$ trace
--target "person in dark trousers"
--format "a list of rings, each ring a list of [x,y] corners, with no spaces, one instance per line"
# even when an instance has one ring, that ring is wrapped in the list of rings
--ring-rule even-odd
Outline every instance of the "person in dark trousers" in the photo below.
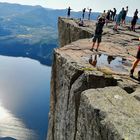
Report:
[[[140,60],[140,46],[139,44],[137,53],[136,58],[131,68],[130,73],[130,77],[134,78],[133,77],[133,74],[135,70],[135,69],[137,66]],[[140,70],[138,73],[138,79],[140,82]],[[132,40],[136,40],[140,41],[140,37],[136,39],[132,39]]]
[[[98,51],[100,43],[101,43],[102,34],[104,25],[105,23],[105,18],[104,20],[101,16],[100,18],[99,16],[98,21],[96,24],[95,34],[94,35],[92,47],[90,50],[93,51],[96,41],[97,41],[97,46],[96,51]]]
[[[125,20],[128,12],[128,7],[127,5],[126,10],[123,11],[122,16],[122,24],[125,24]]]
[[[88,9],[89,11],[88,16],[88,20],[90,20],[90,17],[92,9]]]
[[[114,11],[110,10],[110,20],[114,21],[113,20],[113,12]]]
[[[113,11],[112,20],[115,21],[116,13],[117,12],[116,8],[113,8]]]
[[[67,17],[70,17],[70,13],[72,9],[69,7],[68,8]]]
[[[132,19],[131,24],[131,30],[134,31],[135,31],[135,26],[137,22],[138,18],[138,11],[137,8]]]
[[[86,9],[85,7],[82,11],[82,18],[84,19],[85,14],[86,10]]]
[[[106,26],[107,26],[110,20],[110,10],[108,10],[106,17]]]
[[[113,29],[113,30],[117,31],[118,30],[118,26],[119,26],[121,21],[124,10],[124,8],[122,8],[122,9],[119,14],[118,14],[116,19],[116,23]]]

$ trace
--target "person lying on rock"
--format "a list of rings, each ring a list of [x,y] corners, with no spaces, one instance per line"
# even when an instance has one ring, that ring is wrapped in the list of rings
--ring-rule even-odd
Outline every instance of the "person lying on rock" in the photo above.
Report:
[[[101,17],[99,17],[98,20],[97,24],[96,22],[96,27],[94,37],[92,41],[93,41],[92,48],[89,50],[93,51],[96,41],[97,41],[97,48],[94,50],[98,51],[99,46],[101,42],[102,35],[103,29],[105,23],[105,19]]]
[[[133,77],[133,74],[135,70],[135,69],[137,66],[140,60],[140,46],[138,46],[138,52],[137,50],[136,60],[134,62],[130,71],[130,77],[134,78]],[[138,73],[138,79],[140,82],[140,70]],[[140,42],[140,37],[136,39],[131,39],[134,40],[139,40]]]

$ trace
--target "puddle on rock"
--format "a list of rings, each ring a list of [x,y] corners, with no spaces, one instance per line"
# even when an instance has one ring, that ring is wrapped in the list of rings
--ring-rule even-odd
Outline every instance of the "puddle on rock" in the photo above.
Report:
[[[113,71],[121,73],[124,72],[128,72],[127,68],[125,67],[131,67],[131,65],[130,61],[120,57],[110,56],[103,54],[93,54],[95,55],[91,55],[91,57],[89,59],[89,63],[95,67],[102,68],[107,67],[111,69]]]

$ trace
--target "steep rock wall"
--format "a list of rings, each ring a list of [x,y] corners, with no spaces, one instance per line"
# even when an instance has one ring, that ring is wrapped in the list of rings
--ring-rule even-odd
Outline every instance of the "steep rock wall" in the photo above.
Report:
[[[49,125],[49,130],[53,131],[48,133],[48,140],[76,140],[77,124],[78,113],[80,102],[80,98],[82,91],[92,88],[102,88],[108,86],[114,86],[117,84],[115,78],[114,80],[111,76],[107,77],[105,77],[103,73],[98,71],[91,72],[84,70],[84,66],[77,63],[73,63],[74,60],[69,57],[67,57],[58,50],[55,50],[54,63],[52,69],[53,69],[52,73],[51,90],[51,111]]]
[[[131,80],[127,76],[115,74],[113,71],[111,75],[103,71],[98,68],[94,68],[89,64],[87,58],[94,52],[90,52],[88,43],[84,40],[85,41],[78,41],[71,44],[58,49],[55,49],[54,54],[54,59],[52,68],[51,89],[50,113],[49,116],[49,126],[48,131],[47,140],[133,140],[131,139],[140,140],[140,118],[140,110],[136,107],[140,106],[139,100],[137,100],[138,94],[130,96],[127,92],[129,88],[130,93],[136,90],[139,86],[136,81]],[[70,35],[74,34],[74,28],[77,29],[77,25],[67,20],[59,19],[59,31],[61,35],[60,40],[62,41],[61,46],[63,46],[63,40],[65,45],[74,39],[67,38],[67,34],[69,31],[65,32],[67,26],[73,30]],[[64,35],[62,38],[62,34]]]
[[[58,22],[58,27],[59,39],[60,47],[62,47],[70,43],[79,39],[88,38],[92,37],[93,33],[93,30],[89,29],[91,28],[85,27],[80,27],[78,24],[78,20],[67,20],[69,19],[59,17]]]

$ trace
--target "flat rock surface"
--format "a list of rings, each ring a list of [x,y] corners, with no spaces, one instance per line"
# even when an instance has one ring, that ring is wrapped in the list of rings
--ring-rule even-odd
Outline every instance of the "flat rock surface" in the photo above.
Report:
[[[136,32],[133,32],[128,29],[129,25],[126,25],[120,26],[118,32],[113,31],[114,22],[107,25],[109,26],[104,26],[103,32],[102,41],[99,48],[99,50],[97,53],[95,50],[91,51],[90,50],[90,49],[92,45],[92,38],[78,40],[78,41],[73,42],[70,44],[58,49],[57,51],[59,54],[59,52],[72,61],[82,65],[83,67],[97,69],[109,74],[119,75],[122,76],[126,76],[128,80],[130,80],[134,82],[135,83],[140,83],[135,79],[133,79],[129,78],[129,72],[131,68],[132,64],[135,59],[135,57],[137,52],[137,48],[140,43],[139,41],[132,41],[131,39],[135,38],[140,36],[140,29],[137,29]],[[83,29],[94,33],[95,27],[95,21],[84,21],[86,27],[79,27],[77,21],[78,20],[67,19],[63,19],[65,22],[70,24],[78,28],[82,28]],[[139,64],[135,71],[134,75],[137,77],[137,73],[140,69],[140,65]],[[96,50],[96,45],[95,44],[95,48]]]
[[[81,105],[79,109],[78,126],[78,132],[80,132],[77,136],[78,140],[83,139],[99,139],[118,140],[122,140],[122,139],[126,140],[130,140],[134,139],[135,140],[139,140],[140,138],[140,111],[138,107],[140,104],[135,98],[131,98],[125,91],[118,87],[105,87],[107,88],[97,89],[91,89],[83,92],[81,96]],[[82,133],[86,130],[88,132],[92,132],[87,134]],[[82,122],[83,124],[84,122],[84,127],[82,127]],[[85,124],[86,121],[87,124]]]

